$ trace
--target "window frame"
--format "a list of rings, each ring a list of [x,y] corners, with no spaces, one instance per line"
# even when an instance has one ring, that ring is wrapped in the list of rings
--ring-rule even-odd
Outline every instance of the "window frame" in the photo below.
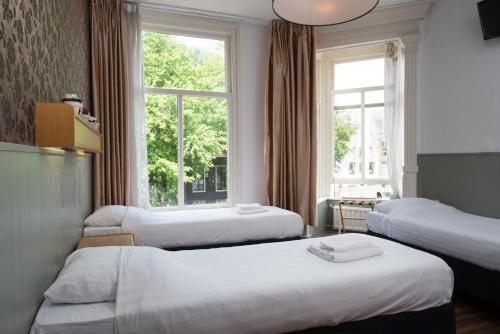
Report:
[[[206,174],[204,169],[203,172],[203,190],[196,190],[195,192],[194,187],[193,185],[192,192],[195,193],[204,193],[208,192],[206,190]],[[198,181],[202,181],[200,180],[196,180],[192,183],[194,186],[194,182]]]
[[[390,185],[389,176],[386,178],[382,178],[370,177],[366,167],[367,167],[368,161],[366,155],[366,113],[368,108],[385,107],[385,102],[381,103],[365,104],[365,96],[367,92],[374,91],[385,91],[385,86],[368,86],[370,87],[355,88],[336,90],[332,87],[332,103],[333,113],[337,110],[359,109],[361,114],[360,116],[361,120],[360,128],[361,134],[361,166],[362,164],[361,173],[361,177],[335,177],[335,161],[332,162],[333,168],[334,184],[360,184],[375,185],[373,184]],[[348,94],[351,93],[360,93],[361,103],[358,105],[347,105],[339,108],[335,108],[334,103],[334,96],[341,94]],[[335,136],[335,117],[333,117],[333,123],[332,136]],[[332,65],[332,72],[334,75],[334,66],[339,63],[335,61]],[[372,59],[380,59],[380,57],[373,57]]]
[[[167,34],[220,40],[225,42],[226,88],[223,92],[213,92],[182,89],[162,88],[144,87],[144,94],[173,96],[177,97],[178,129],[179,146],[178,151],[179,178],[178,183],[178,204],[174,206],[150,207],[152,211],[194,210],[199,209],[229,207],[233,206],[237,201],[238,192],[235,172],[238,165],[237,146],[238,107],[237,90],[237,70],[239,26],[233,23],[187,16],[175,15],[153,11],[145,10],[142,19],[142,31],[146,31]],[[203,97],[223,99],[227,101],[227,128],[228,132],[227,165],[227,203],[195,204],[187,206],[184,202],[185,198],[183,164],[183,97]]]
[[[318,131],[319,141],[318,152],[319,156],[317,188],[319,192],[319,197],[324,196],[333,196],[333,192],[332,187],[336,184],[354,184],[375,185],[379,184],[385,186],[390,184],[389,177],[385,178],[341,178],[335,177],[334,144],[335,128],[334,105],[333,97],[340,92],[344,92],[348,93],[351,89],[334,91],[335,67],[336,64],[375,59],[380,58],[385,58],[385,42],[375,42],[375,43],[353,46],[345,46],[328,49],[318,50],[317,55],[318,100],[318,108],[319,112],[318,121]],[[363,152],[362,162],[366,163],[365,153]],[[385,90],[385,87],[377,86],[379,89],[372,90]],[[373,87],[364,87],[361,89],[371,88]],[[363,147],[365,146],[363,137]]]

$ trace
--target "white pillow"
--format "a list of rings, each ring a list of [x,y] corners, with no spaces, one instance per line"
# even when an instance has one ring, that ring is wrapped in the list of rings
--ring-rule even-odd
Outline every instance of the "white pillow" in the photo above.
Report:
[[[97,227],[117,226],[121,226],[122,222],[127,211],[127,207],[119,205],[111,205],[98,208],[94,213],[85,219],[84,223],[86,226]]]
[[[405,198],[401,199],[397,199],[388,201],[384,201],[376,205],[375,209],[379,212],[387,214],[393,210],[397,208],[405,206],[426,205],[434,205],[438,204],[438,202],[423,198]]]
[[[44,296],[50,303],[68,303],[73,304],[103,302],[116,300],[116,292],[118,269],[118,264],[121,247],[91,247],[78,250],[71,254],[67,259],[64,267],[55,282],[45,291]]]

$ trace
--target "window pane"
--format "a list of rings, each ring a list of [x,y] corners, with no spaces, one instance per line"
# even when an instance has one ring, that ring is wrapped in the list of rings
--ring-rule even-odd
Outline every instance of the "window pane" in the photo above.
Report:
[[[334,142],[335,146],[334,167],[335,177],[344,178],[350,178],[361,177],[361,130],[361,109],[347,109],[345,110],[341,110],[336,113],[335,124],[335,135]]]
[[[147,131],[147,144],[150,202],[153,207],[174,206],[178,203],[178,126],[177,99],[175,96],[164,96],[146,95]]]
[[[183,102],[184,113],[183,126],[184,166],[184,199],[186,206],[203,202],[207,204],[227,202],[227,167],[228,134],[227,130],[228,116],[227,100],[208,97],[184,97]],[[204,192],[196,192],[194,183],[200,178],[202,170],[206,175]]]
[[[366,163],[366,176],[369,178],[388,178],[386,149],[384,129],[384,108],[367,108],[365,112],[365,125],[366,133],[365,138],[366,142],[365,147]]]
[[[193,168],[193,176],[194,180],[192,183],[192,189],[193,193],[200,192],[205,192],[206,190],[206,184],[205,171],[202,165],[201,167]]]
[[[335,94],[334,97],[334,106],[336,107],[349,106],[360,106],[361,104],[361,94],[359,93],[350,93],[346,94]]]
[[[384,90],[378,90],[376,91],[367,91],[365,94],[365,104],[369,105],[370,104],[377,104],[384,103]]]
[[[337,90],[368,87],[379,86],[384,86],[384,58],[378,58],[380,59],[375,59],[351,62],[347,63],[340,63],[335,65],[335,76],[334,89]]]
[[[152,32],[143,32],[144,46],[144,74],[146,87],[193,90],[219,92],[226,91],[225,54],[225,42],[220,40],[174,35]]]
[[[227,166],[223,165],[221,166],[216,166],[216,191],[227,191]]]

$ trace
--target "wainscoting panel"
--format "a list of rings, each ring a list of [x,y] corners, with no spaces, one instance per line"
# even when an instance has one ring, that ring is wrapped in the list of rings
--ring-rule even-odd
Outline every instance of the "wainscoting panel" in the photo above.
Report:
[[[91,185],[92,159],[91,155],[78,155],[74,153],[55,150],[42,150],[28,146],[0,143],[0,300],[0,333],[27,333],[42,300],[42,294],[53,281],[62,267],[65,259],[75,248],[82,234],[84,218],[91,212],[92,194]]]
[[[437,200],[467,212],[488,217],[500,218],[500,153],[469,153],[467,154],[422,154],[418,156],[419,171],[418,176],[418,196]]]

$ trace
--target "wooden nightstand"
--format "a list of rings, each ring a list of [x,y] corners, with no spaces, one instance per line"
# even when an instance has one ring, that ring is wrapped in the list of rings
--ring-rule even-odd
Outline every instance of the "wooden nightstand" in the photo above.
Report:
[[[117,246],[134,246],[134,238],[132,233],[122,233],[118,234],[97,235],[93,236],[84,236],[81,240],[79,244],[77,249],[89,247]]]

